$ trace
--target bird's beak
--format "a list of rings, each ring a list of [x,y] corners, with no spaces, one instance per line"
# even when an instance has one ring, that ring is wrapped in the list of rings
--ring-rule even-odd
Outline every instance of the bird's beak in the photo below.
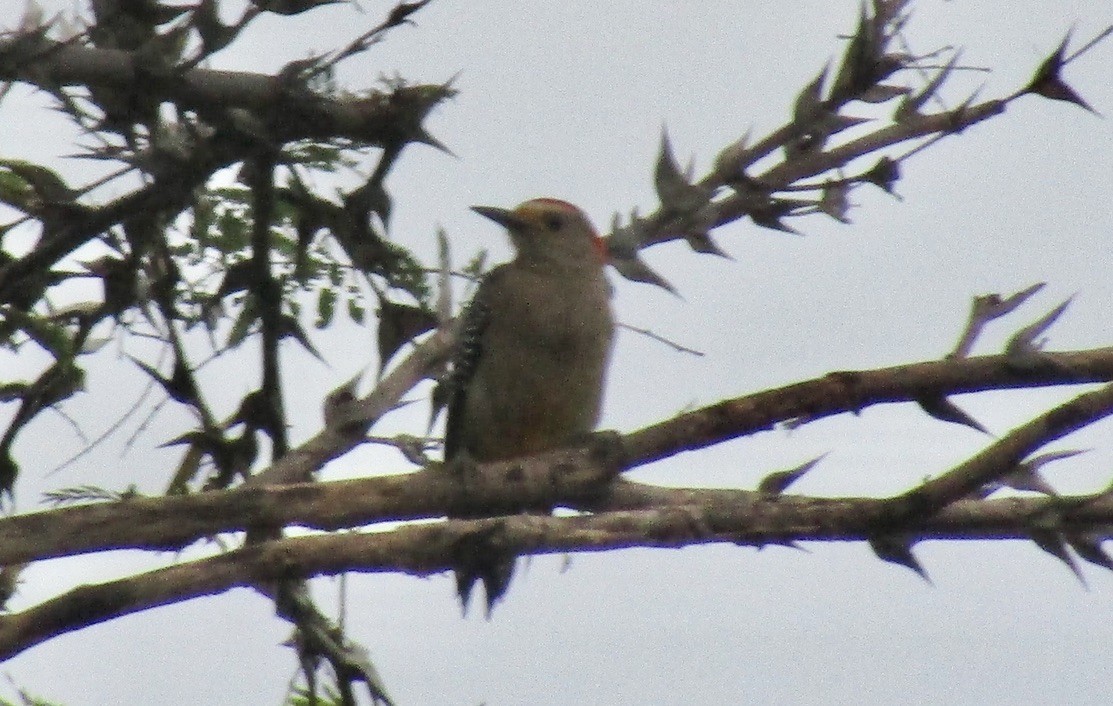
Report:
[[[479,206],[471,206],[473,211],[483,216],[492,220],[510,230],[520,230],[525,228],[527,224],[523,218],[511,210],[497,207]]]

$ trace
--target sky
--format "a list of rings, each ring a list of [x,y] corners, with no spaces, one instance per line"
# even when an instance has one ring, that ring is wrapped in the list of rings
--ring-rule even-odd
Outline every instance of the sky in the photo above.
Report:
[[[398,704],[891,704],[1108,704],[1113,694],[1107,646],[1113,643],[1113,574],[1085,566],[1086,589],[1063,565],[1028,542],[924,543],[914,550],[933,581],[876,559],[863,543],[805,544],[803,550],[724,546],[541,557],[527,563],[490,622],[477,611],[462,619],[449,576],[353,575],[347,581],[346,628],[368,650]],[[972,296],[1048,282],[1046,289],[1007,320],[995,322],[974,352],[997,353],[1010,334],[1072,295],[1071,308],[1050,332],[1049,349],[1083,349],[1113,344],[1110,234],[1113,230],[1113,134],[1108,121],[1070,105],[1028,97],[1004,114],[945,141],[904,164],[898,201],[875,189],[854,191],[850,226],[819,217],[794,222],[802,238],[740,222],[716,232],[729,259],[696,254],[680,243],[653,248],[644,257],[680,290],[681,297],[614,277],[617,318],[705,353],[687,356],[626,330],[618,338],[601,426],[626,432],[669,418],[681,410],[837,371],[941,358],[955,345]],[[487,4],[435,0],[407,27],[340,68],[340,82],[358,90],[396,72],[415,82],[439,83],[455,75],[460,96],[439,108],[426,125],[456,156],[419,146],[407,150],[387,184],[395,200],[391,236],[435,263],[435,229],[445,227],[459,263],[486,247],[493,263],[510,255],[502,234],[467,209],[472,204],[511,206],[536,195],[576,202],[605,230],[613,213],[656,208],[651,176],[663,125],[681,162],[693,159],[698,173],[747,129],[759,136],[786,120],[796,94],[843,45],[857,15],[857,2],[530,2]],[[64,704],[278,704],[296,668],[285,625],[262,596],[243,589],[123,618],[52,640],[8,661],[0,670],[30,692]],[[913,405],[892,405],[735,441],[640,468],[631,478],[664,484],[751,488],[765,475],[828,454],[793,490],[814,495],[885,495],[945,470],[991,442],[976,432],[929,419]],[[1107,1],[983,3],[924,1],[906,31],[915,52],[962,45],[964,65],[994,69],[960,74],[948,98],[1004,96],[1023,84],[1069,29],[1082,41],[1113,23]],[[177,457],[157,445],[181,431],[185,416],[165,412],[128,451],[119,437],[63,471],[48,473],[83,445],[60,416],[45,421],[20,442],[19,510],[34,509],[43,490],[86,483],[158,490]],[[364,0],[291,18],[263,17],[214,67],[269,72],[310,53],[342,46],[378,21],[388,5]],[[375,360],[373,330],[351,326],[320,336],[326,366],[290,347],[293,443],[318,430],[322,395]],[[79,176],[90,167],[67,157],[79,142],[27,89],[17,88],[0,106],[0,157],[37,159]],[[151,556],[124,552],[43,562],[28,568],[13,610],[76,586],[152,567]],[[136,401],[133,365],[108,351],[67,411],[94,436]],[[1047,469],[1061,492],[1090,492],[1109,484],[1113,452],[1109,421],[1050,447],[1092,449]],[[998,436],[1080,390],[965,395],[954,400]],[[1066,70],[1066,79],[1102,114],[1113,114],[1113,43],[1106,42]],[[325,479],[407,471],[398,455],[363,448],[326,468]],[[230,401],[253,387],[253,370],[221,362],[213,371]],[[426,406],[388,416],[374,433],[423,432]],[[337,580],[313,582],[324,609],[336,606]],[[0,26],[14,26],[22,9],[14,1],[0,7]],[[72,5],[41,1],[47,11]]]

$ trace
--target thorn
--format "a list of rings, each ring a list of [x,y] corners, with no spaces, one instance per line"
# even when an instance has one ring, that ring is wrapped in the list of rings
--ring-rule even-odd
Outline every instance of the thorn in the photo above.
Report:
[[[1061,532],[1057,530],[1037,527],[1031,527],[1028,531],[1031,538],[1036,546],[1063,562],[1073,573],[1085,589],[1089,588],[1084,576],[1077,562],[1070,553]]]
[[[1054,100],[1058,100],[1072,103],[1096,115],[1101,115],[1093,108],[1064,81],[1060,74],[1062,68],[1065,64],[1064,55],[1072,33],[1068,32],[1057,49],[1038,67],[1032,79],[1022,92],[1038,95]]]
[[[916,402],[925,412],[934,418],[943,421],[967,426],[988,435],[992,434],[976,420],[943,395],[919,397]]]
[[[1080,533],[1071,535],[1066,535],[1065,539],[1079,557],[1088,562],[1113,571],[1113,558],[1102,549],[1102,542],[1109,538],[1092,533]]]
[[[872,537],[868,541],[870,546],[876,556],[884,561],[907,567],[915,572],[930,585],[934,585],[926,571],[912,553],[912,541],[900,536],[890,535]]]
[[[757,488],[758,492],[769,495],[780,495],[792,484],[813,468],[826,457],[825,453],[796,467],[788,470],[772,473],[764,477],[760,482]]]
[[[443,143],[422,128],[414,139],[415,142],[428,145],[446,154],[451,157],[458,159],[458,156],[454,153]]]

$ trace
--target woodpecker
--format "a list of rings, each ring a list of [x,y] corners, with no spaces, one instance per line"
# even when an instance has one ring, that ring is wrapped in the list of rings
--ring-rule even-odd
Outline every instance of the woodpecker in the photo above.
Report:
[[[609,284],[605,276],[606,247],[581,209],[558,199],[541,198],[527,201],[512,210],[478,206],[472,209],[506,228],[516,252],[516,258],[489,271],[464,311],[459,343],[438,397],[448,406],[445,440],[446,463],[490,462],[535,454],[564,446],[591,432],[598,421],[614,333]],[[476,547],[459,558],[455,569],[458,594],[465,610],[475,582],[484,584],[488,614],[509,586],[514,566],[514,557],[492,556],[489,548]]]

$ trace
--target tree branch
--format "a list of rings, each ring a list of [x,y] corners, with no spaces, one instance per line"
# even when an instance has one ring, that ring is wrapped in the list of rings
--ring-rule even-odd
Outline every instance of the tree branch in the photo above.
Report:
[[[384,377],[365,398],[352,402],[336,422],[325,426],[317,435],[290,451],[275,463],[247,480],[249,486],[289,484],[312,480],[315,473],[327,463],[344,455],[364,442],[364,434],[377,421],[395,407],[403,396],[445,360],[455,340],[455,326],[436,330],[429,338],[416,346],[409,356]]]
[[[833,500],[779,496],[757,498],[749,494],[747,502],[661,508],[572,517],[527,515],[479,520],[453,520],[431,525],[408,525],[389,532],[336,534],[291,538],[251,545],[231,552],[101,584],[81,586],[31,608],[0,618],[0,661],[48,639],[121,616],[234,588],[352,571],[365,572],[403,571],[423,576],[451,569],[458,544],[467,537],[485,533],[496,538],[501,550],[518,555],[587,551],[604,551],[634,547],[675,548],[709,543],[780,544],[802,540],[866,541],[875,533],[870,523],[885,510],[885,500],[862,498]],[[1002,500],[957,502],[931,519],[910,525],[907,533],[915,539],[1030,539],[1027,518],[1056,511],[1063,531],[1091,531],[1096,527],[1113,528],[1113,494],[1088,498],[1011,498]]]
[[[840,373],[715,404],[629,434],[614,444],[618,453],[597,455],[586,449],[568,449],[531,458],[480,466],[464,489],[455,477],[435,471],[323,483],[280,484],[269,479],[299,477],[358,445],[360,436],[329,427],[239,489],[164,498],[134,498],[116,503],[82,506],[16,516],[0,520],[0,565],[105,550],[131,548],[153,550],[178,549],[204,537],[260,526],[278,527],[294,525],[327,531],[377,522],[419,519],[466,513],[514,513],[524,508],[563,505],[599,511],[667,504],[715,503],[717,490],[699,494],[696,490],[655,489],[637,484],[607,485],[616,473],[685,451],[750,434],[805,415],[812,419],[883,403],[915,401],[924,391],[941,394],[1113,380],[1113,347],[1093,350],[1042,354],[1039,365],[1020,366],[1006,355],[928,362],[878,370]],[[420,348],[386,380],[389,387],[422,365],[428,353]],[[374,413],[387,403],[378,390],[354,406]],[[1013,469],[1000,454],[993,474]],[[724,491],[734,503],[745,497]],[[1030,448],[1039,445],[1027,436]]]
[[[215,171],[248,157],[257,147],[238,130],[228,126],[231,106],[255,110],[265,137],[276,145],[296,140],[348,138],[376,146],[398,146],[412,141],[433,142],[421,124],[433,107],[455,93],[450,87],[433,85],[398,86],[362,97],[338,99],[292,89],[276,77],[258,74],[192,69],[176,76],[144,81],[140,88],[130,52],[96,49],[41,40],[31,51],[18,35],[15,39],[0,39],[0,80],[23,80],[47,89],[59,84],[86,84],[155,92],[161,97],[214,116],[223,129],[193,147],[188,158],[162,167],[153,182],[103,206],[76,206],[54,218],[36,247],[25,255],[0,266],[0,302],[14,301],[29,278],[48,270],[75,249],[136,213],[176,213],[188,205],[194,188],[205,183]]]
[[[856,412],[875,404],[915,401],[924,396],[961,394],[995,389],[1028,388],[1065,384],[1107,382],[1113,380],[1113,346],[1082,351],[1042,354],[1019,360],[1007,355],[977,356],[960,360],[942,360],[903,365],[870,371],[835,372],[820,378],[733,399],[691,412],[632,433],[625,440],[630,457],[640,463],[648,463],[677,453],[706,447],[735,437],[773,428],[777,423],[800,418],[809,421],[845,412]]]
[[[39,38],[33,44],[18,36],[0,39],[0,81],[23,81],[47,90],[63,86],[82,86],[141,92],[161,101],[170,101],[203,114],[237,108],[249,110],[260,115],[281,116],[278,140],[347,138],[362,143],[380,146],[413,140],[424,133],[420,123],[432,106],[455,93],[444,85],[418,85],[373,92],[364,96],[330,97],[307,91],[295,91],[277,75],[196,68],[156,78],[136,69],[136,53],[114,49],[101,49]]]
[[[919,486],[892,500],[893,522],[903,523],[917,517],[928,517],[953,502],[972,493],[1017,467],[1023,459],[1042,446],[1093,422],[1113,414],[1113,385],[1107,385],[1097,390],[1085,393],[1053,409],[1016,429],[983,451],[950,471]]]

